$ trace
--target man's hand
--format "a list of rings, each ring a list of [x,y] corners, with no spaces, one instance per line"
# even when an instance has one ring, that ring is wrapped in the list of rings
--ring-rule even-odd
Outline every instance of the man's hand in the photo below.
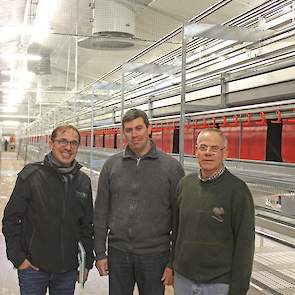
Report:
[[[101,276],[105,276],[109,274],[108,267],[108,262],[107,258],[105,258],[103,259],[97,260],[95,264],[96,267],[100,275]]]
[[[31,268],[37,271],[39,271],[39,269],[33,265],[31,264],[29,260],[25,259],[22,263],[18,268],[19,270],[23,270],[26,269]]]
[[[166,267],[164,270],[161,280],[165,286],[169,286],[173,284],[173,272],[171,268],[170,267]]]

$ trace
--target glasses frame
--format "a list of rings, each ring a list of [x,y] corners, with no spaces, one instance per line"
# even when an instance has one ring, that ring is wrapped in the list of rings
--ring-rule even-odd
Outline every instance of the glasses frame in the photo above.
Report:
[[[71,141],[67,141],[69,140],[63,138],[59,139],[55,139],[54,142],[56,142],[61,146],[65,147],[68,146],[69,143],[71,147],[76,149],[78,148],[80,144],[79,142],[75,140]]]
[[[196,145],[196,149],[202,152],[208,152],[208,151],[214,154],[218,153],[218,152],[223,150],[227,147],[226,146],[222,147],[216,146],[218,145],[209,146],[202,144],[204,145],[200,144],[202,145]]]

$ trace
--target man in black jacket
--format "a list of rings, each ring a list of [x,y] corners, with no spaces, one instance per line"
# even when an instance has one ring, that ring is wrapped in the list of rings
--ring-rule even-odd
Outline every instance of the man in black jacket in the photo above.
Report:
[[[18,175],[17,181],[9,201],[6,206],[3,219],[3,233],[5,237],[8,258],[18,270],[18,275],[21,295],[44,295],[49,288],[49,293],[55,295],[67,295],[74,294],[75,284],[77,278],[78,256],[78,242],[80,241],[86,250],[86,269],[92,268],[93,262],[93,213],[92,194],[90,178],[80,170],[81,166],[75,159],[80,141],[79,131],[72,125],[63,125],[56,128],[52,133],[49,144],[51,152],[45,156],[45,161],[26,165]]]

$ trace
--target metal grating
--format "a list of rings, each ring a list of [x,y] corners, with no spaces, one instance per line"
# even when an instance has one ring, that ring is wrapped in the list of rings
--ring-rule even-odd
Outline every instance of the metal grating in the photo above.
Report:
[[[253,272],[252,274],[252,278],[262,283],[269,288],[273,290],[278,292],[278,294],[287,295],[294,295],[295,293],[295,285],[287,281],[280,278],[269,272],[265,271],[259,271],[257,272]]]
[[[282,264],[290,264],[295,263],[295,252],[293,251],[289,251],[285,252],[265,253],[259,253],[255,254],[255,261],[256,261],[264,265],[271,266],[269,265]]]
[[[295,269],[285,269],[281,270],[276,270],[279,272],[285,275],[286,276],[287,276],[293,279],[294,281],[295,279]]]

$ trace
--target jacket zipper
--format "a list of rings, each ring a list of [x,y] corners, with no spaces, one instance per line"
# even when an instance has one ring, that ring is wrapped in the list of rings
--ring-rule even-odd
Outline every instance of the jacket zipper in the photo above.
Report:
[[[64,224],[64,220],[66,212],[66,200],[68,192],[68,181],[64,179],[63,179],[65,187],[65,193],[63,201],[62,215],[61,224],[61,244],[62,262],[62,268],[64,271],[65,263],[65,257],[64,240],[64,232],[63,228]]]
[[[31,251],[32,245],[35,235],[36,231],[35,227],[34,227],[31,238],[30,239],[28,249],[29,254]]]
[[[141,158],[137,158],[137,164],[135,165],[139,166],[139,165]]]

